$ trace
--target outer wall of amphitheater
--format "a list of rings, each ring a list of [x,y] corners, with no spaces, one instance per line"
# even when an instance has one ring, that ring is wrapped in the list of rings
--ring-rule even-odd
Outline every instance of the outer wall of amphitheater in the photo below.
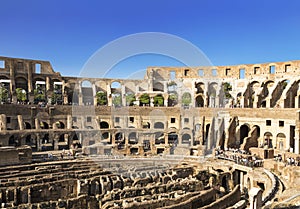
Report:
[[[66,77],[54,71],[50,63],[46,61],[0,57],[0,81],[1,85],[0,100],[0,145],[1,155],[6,156],[6,161],[0,160],[1,165],[15,165],[22,174],[22,168],[17,165],[21,163],[30,163],[38,153],[45,151],[54,153],[69,150],[82,151],[83,155],[148,157],[165,156],[185,156],[185,160],[198,164],[197,157],[211,154],[223,159],[236,162],[243,162],[227,152],[239,152],[242,156],[255,153],[255,158],[264,159],[264,166],[274,173],[259,171],[265,175],[265,180],[259,181],[256,170],[243,165],[231,164],[222,168],[218,160],[212,161],[213,166],[204,167],[209,170],[207,185],[205,195],[201,192],[193,195],[206,196],[215,200],[200,203],[187,194],[183,195],[174,188],[177,193],[167,195],[171,202],[179,208],[195,208],[206,205],[205,208],[216,208],[222,205],[232,206],[239,201],[242,209],[245,204],[236,198],[239,193],[245,194],[245,187],[253,208],[269,201],[281,187],[275,173],[285,176],[285,181],[298,178],[298,171],[287,168],[285,162],[292,158],[297,160],[300,149],[299,137],[300,100],[299,81],[300,61],[279,62],[259,64],[249,64],[232,66],[190,67],[179,68],[169,67],[148,67],[144,80],[134,80],[99,78]],[[75,178],[73,183],[61,182],[59,188],[63,188],[69,199],[83,205],[95,203],[95,208],[110,204],[114,197],[102,202],[95,195],[106,195],[103,182],[95,182],[93,178],[85,176],[87,182],[81,182]],[[2,203],[13,205],[29,204],[33,200],[29,190],[16,190],[12,188],[1,192]],[[50,195],[53,199],[47,199],[47,191],[43,195],[44,201],[53,201],[54,206],[66,204],[68,209],[73,207],[71,202],[60,203],[57,197],[63,194],[53,185]],[[150,203],[162,208],[173,208],[166,201]],[[64,166],[56,165],[57,175],[63,175]],[[193,173],[189,178],[196,178],[200,168],[195,166]],[[274,158],[280,156],[282,161],[277,164],[272,163]],[[178,178],[178,172],[171,169],[170,173],[176,176],[173,180]],[[96,175],[106,175],[100,167]],[[85,203],[87,196],[94,196],[89,203]],[[216,200],[216,193],[225,190]],[[8,188],[9,184],[4,182],[1,187]],[[35,175],[43,174],[36,174],[33,168],[27,168]],[[195,188],[185,188],[191,192],[195,192]],[[45,163],[43,169],[52,167]],[[183,184],[185,177],[177,180]],[[260,188],[250,192],[250,188]],[[66,189],[65,184],[73,185]],[[101,183],[103,192],[98,188]],[[132,203],[131,208],[138,207]],[[252,161],[260,165],[260,161]],[[115,195],[119,195],[116,187]],[[202,190],[206,185],[199,186]],[[178,203],[185,202],[184,206]]]

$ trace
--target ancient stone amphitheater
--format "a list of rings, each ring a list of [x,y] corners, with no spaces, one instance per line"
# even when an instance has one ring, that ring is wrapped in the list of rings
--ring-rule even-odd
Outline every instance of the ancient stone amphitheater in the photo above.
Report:
[[[67,77],[55,72],[48,61],[0,57],[0,204],[2,208],[163,208],[273,208],[300,207],[300,146],[299,142],[300,96],[300,61],[296,61],[228,66],[174,67],[149,67],[143,80],[126,79]]]

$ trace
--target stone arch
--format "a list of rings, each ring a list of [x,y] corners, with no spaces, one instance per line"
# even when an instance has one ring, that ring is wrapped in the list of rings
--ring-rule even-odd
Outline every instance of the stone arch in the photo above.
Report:
[[[30,123],[28,122],[24,122],[24,128],[27,129],[31,129],[32,128]]]
[[[199,95],[198,95],[195,100],[196,104],[194,105],[197,107],[204,107],[204,101],[203,96]]]
[[[247,124],[243,124],[242,126],[241,124],[240,131],[240,144],[241,146],[244,142],[244,138],[245,140],[246,136],[247,138],[250,131],[249,125]]]
[[[155,106],[164,106],[164,97],[160,94],[159,94],[153,97],[154,102],[153,100],[154,107]]]
[[[109,127],[109,123],[105,121],[101,121],[99,125],[100,125],[100,129],[108,129]]]
[[[16,88],[20,88],[26,90],[24,91],[28,92],[28,82],[26,78],[22,76],[19,76],[15,78],[15,84]]]
[[[187,106],[189,106],[192,102],[192,97],[190,93],[188,92],[184,92],[182,95],[181,101],[182,105]]]
[[[150,129],[150,123],[148,122],[143,122],[142,124],[142,128],[145,129]]]
[[[168,144],[178,144],[178,134],[175,132],[172,131],[168,133]]]
[[[65,142],[65,134],[61,134],[60,133],[58,142]]]
[[[155,144],[165,144],[165,137],[163,132],[156,132],[155,135]]]
[[[199,82],[195,84],[196,90],[196,94],[204,94],[205,88],[205,84],[203,82]]]
[[[15,91],[18,103],[19,102],[26,102],[28,99],[28,82],[26,78],[22,77],[17,77],[15,80],[15,87],[16,87]]]
[[[135,132],[131,132],[128,136],[128,143],[131,144],[138,144],[138,142],[137,133]]]
[[[202,145],[205,145],[207,143],[209,135],[210,125],[211,124],[206,124],[205,129],[205,137],[202,142]]]
[[[92,82],[88,80],[82,80],[80,88],[81,86],[82,97],[82,101],[84,105],[93,105],[94,103],[94,99],[93,90],[92,86],[93,86]]]
[[[273,137],[272,133],[268,132],[265,132],[264,135],[264,147],[269,148],[273,148],[273,143],[272,139]]]
[[[46,92],[47,91],[46,86],[46,82],[44,78],[43,78],[38,77],[34,79],[34,103],[37,104],[40,102],[45,102],[47,101],[47,97]]]
[[[158,82],[157,82],[155,83],[154,83],[153,87],[153,91],[159,91],[164,92],[164,85],[162,83]]]
[[[10,146],[16,146],[14,147],[19,146],[19,141],[15,135],[13,135],[9,137],[8,144]]]
[[[61,129],[65,129],[65,124],[61,121],[56,121],[58,122],[54,122],[56,123],[52,125],[54,126],[55,124],[56,128]]]
[[[40,124],[41,129],[49,129],[50,128],[48,123],[44,121],[41,121]]]
[[[191,145],[191,140],[192,138],[190,134],[186,133],[182,135],[182,144],[186,144]]]
[[[277,141],[276,146],[276,148],[280,150],[285,150],[286,139],[286,135],[283,133],[278,133],[276,137],[276,143]]]
[[[107,97],[107,93],[103,91],[98,91],[96,94],[97,105],[98,105],[102,106],[107,105],[108,102]]]
[[[110,144],[112,143],[111,140],[111,136],[110,132],[104,132],[100,135],[102,136],[102,140],[103,140]]]
[[[123,141],[123,136],[124,136],[122,132],[117,132],[115,135],[115,140],[118,141]]]
[[[122,132],[117,132],[115,135],[115,139],[117,146],[118,144],[118,149],[123,149],[125,148],[125,144],[124,135]]]
[[[143,93],[143,94],[139,96],[140,106],[149,106],[150,104],[150,98],[149,94],[145,93]]]
[[[174,106],[178,104],[178,96],[177,92],[170,92],[168,96],[168,105],[169,107]]]
[[[160,122],[155,122],[154,125],[154,129],[164,129],[164,123]]]
[[[113,80],[115,81],[112,81],[110,85],[112,92],[113,92],[118,89],[121,89],[122,85],[121,82],[117,81]]]
[[[126,91],[125,95],[126,99],[126,106],[132,106],[136,104],[136,98],[134,92],[130,91]]]
[[[74,83],[70,83],[66,85],[64,90],[67,95],[68,104],[72,104],[76,105],[79,104],[79,92],[78,88],[75,88],[76,84]]]

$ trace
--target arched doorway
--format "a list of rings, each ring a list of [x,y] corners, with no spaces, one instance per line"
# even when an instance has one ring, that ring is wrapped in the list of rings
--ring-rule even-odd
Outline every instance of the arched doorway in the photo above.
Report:
[[[204,107],[204,101],[203,97],[199,95],[199,96],[196,97],[196,102],[195,106],[198,107]]]
[[[245,140],[246,136],[247,138],[250,130],[248,126],[249,125],[243,124],[240,128],[240,144],[241,146],[244,142],[244,138]]]
[[[264,147],[267,148],[273,148],[272,135],[270,132],[266,132],[264,135]]]
[[[157,129],[164,129],[164,124],[161,122],[157,122],[154,124],[154,128]]]

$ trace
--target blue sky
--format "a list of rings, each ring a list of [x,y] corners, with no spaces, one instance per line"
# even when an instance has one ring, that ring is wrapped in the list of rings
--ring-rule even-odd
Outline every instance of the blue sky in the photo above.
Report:
[[[173,34],[189,41],[201,49],[214,65],[230,65],[244,63],[256,63],[276,61],[283,61],[300,59],[300,1],[256,0],[243,1],[239,0],[189,0],[185,1],[163,0],[134,0],[86,1],[54,0],[50,1],[32,0],[6,0],[1,2],[0,17],[1,21],[0,38],[0,56],[7,56],[46,60],[50,61],[56,71],[60,71],[62,75],[79,75],[82,68],[88,59],[100,48],[106,44],[118,38],[135,33],[146,32],[159,32]],[[182,65],[178,61],[162,56],[140,55],[121,62],[115,68],[111,76],[125,77],[132,73],[153,65],[175,66]]]

